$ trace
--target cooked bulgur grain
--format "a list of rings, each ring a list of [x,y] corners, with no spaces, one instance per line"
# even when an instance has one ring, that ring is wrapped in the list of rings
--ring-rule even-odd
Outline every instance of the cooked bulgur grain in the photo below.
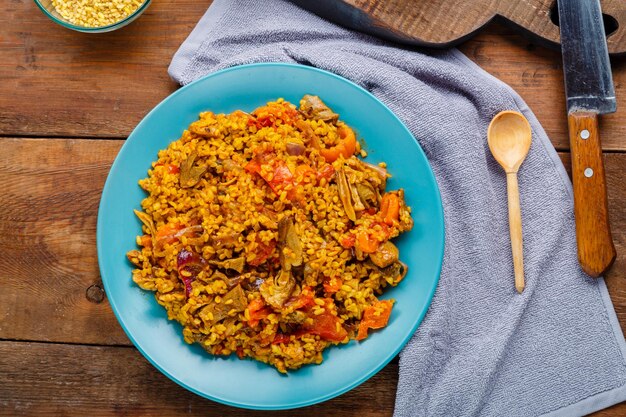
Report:
[[[181,322],[186,343],[198,343],[212,354],[248,357],[274,365],[281,372],[311,363],[322,363],[322,351],[329,345],[367,338],[368,330],[386,326],[394,301],[376,299],[387,285],[396,285],[407,272],[391,239],[412,228],[413,223],[402,190],[386,191],[387,171],[358,159],[355,133],[315,96],[304,96],[299,108],[281,99],[256,109],[251,115],[239,110],[228,115],[206,112],[162,152],[140,185],[149,195],[142,202],[143,211],[135,211],[143,224],[143,235],[136,238],[141,251],[131,250],[127,256],[134,265],[133,279],[141,288],[156,292],[156,300],[166,308],[169,319]]]

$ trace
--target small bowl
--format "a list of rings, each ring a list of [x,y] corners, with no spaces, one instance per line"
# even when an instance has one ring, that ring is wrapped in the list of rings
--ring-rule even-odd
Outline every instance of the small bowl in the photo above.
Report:
[[[141,4],[137,10],[125,18],[113,24],[99,27],[87,27],[73,24],[60,15],[55,8],[51,0],[34,0],[37,5],[44,13],[44,14],[54,22],[66,28],[80,32],[91,33],[96,33],[109,32],[118,29],[127,25],[139,17],[147,8],[151,2],[151,0],[146,0]]]

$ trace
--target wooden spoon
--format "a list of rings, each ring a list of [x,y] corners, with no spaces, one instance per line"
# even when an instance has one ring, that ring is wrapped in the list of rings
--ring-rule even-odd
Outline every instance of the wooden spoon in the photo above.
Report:
[[[507,185],[510,233],[515,279],[515,287],[520,294],[524,289],[523,246],[520,202],[517,175],[520,166],[526,157],[531,144],[531,128],[528,121],[521,113],[513,111],[502,111],[495,116],[489,126],[487,135],[489,148],[493,156],[506,172],[507,178]]]

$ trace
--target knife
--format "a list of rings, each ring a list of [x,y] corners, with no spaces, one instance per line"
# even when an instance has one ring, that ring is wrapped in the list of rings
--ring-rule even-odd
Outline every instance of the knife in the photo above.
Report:
[[[588,275],[595,277],[602,275],[612,264],[616,256],[609,224],[605,175],[598,126],[598,115],[616,112],[616,102],[603,22],[599,0],[558,0],[558,8],[561,38],[561,44],[568,114],[568,123],[572,164],[572,173],[578,258],[582,268]]]

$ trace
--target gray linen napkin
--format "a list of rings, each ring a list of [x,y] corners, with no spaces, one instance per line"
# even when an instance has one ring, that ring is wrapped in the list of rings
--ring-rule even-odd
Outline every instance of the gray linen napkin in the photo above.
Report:
[[[184,85],[210,72],[238,64],[274,61],[295,62],[328,70],[349,79],[370,91],[395,112],[414,134],[428,156],[442,194],[446,228],[445,258],[439,285],[427,316],[400,356],[400,372],[394,416],[570,416],[583,415],[626,400],[626,346],[603,280],[586,277],[577,264],[571,183],[555,151],[534,115],[514,91],[473,64],[457,50],[429,51],[409,49],[338,27],[283,0],[216,0],[172,60],[169,72],[175,80]],[[519,174],[523,219],[526,289],[520,296],[515,292],[509,239],[505,174],[491,157],[486,142],[486,129],[493,115],[506,108],[523,112],[533,127],[533,144]]]

